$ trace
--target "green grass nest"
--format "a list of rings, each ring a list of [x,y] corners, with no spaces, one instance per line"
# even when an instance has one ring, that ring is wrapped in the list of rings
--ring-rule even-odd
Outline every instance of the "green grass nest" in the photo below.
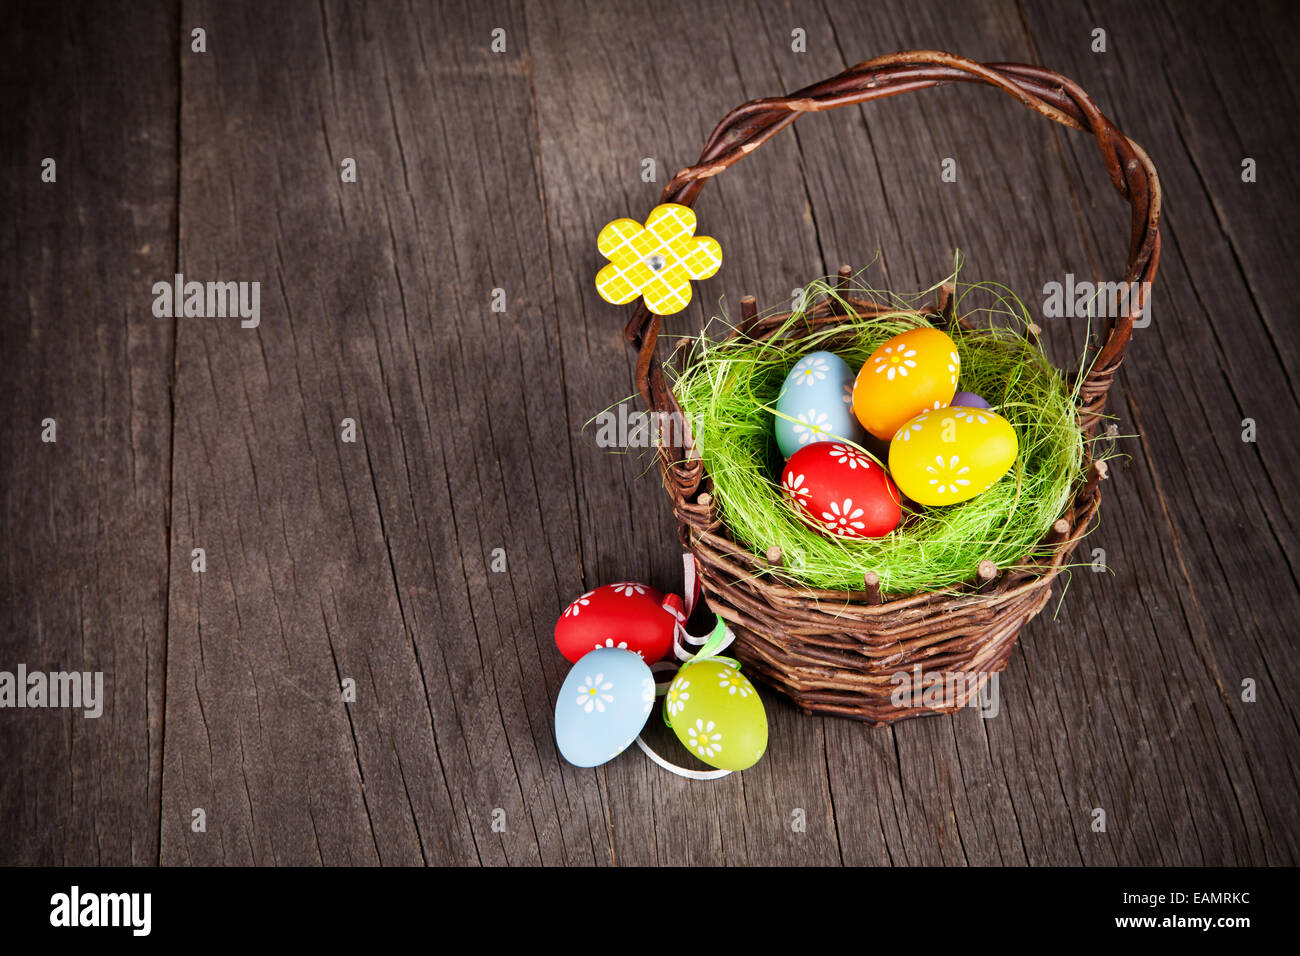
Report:
[[[766,340],[700,338],[689,366],[675,377],[672,388],[691,426],[695,444],[713,481],[713,496],[734,540],[762,556],[772,545],[782,549],[784,572],[817,589],[859,590],[867,571],[878,573],[882,591],[895,596],[951,587],[974,578],[980,560],[990,559],[1001,569],[1017,566],[1030,556],[1069,503],[1084,472],[1085,442],[1075,415],[1075,394],[1038,344],[1025,334],[1030,322],[1023,304],[1003,287],[987,283],[957,284],[956,311],[974,324],[986,313],[989,325],[974,331],[948,327],[962,362],[958,389],[982,395],[1016,430],[1020,451],[1011,471],[980,496],[954,506],[923,508],[886,537],[864,541],[827,538],[805,526],[785,501],[779,487],[781,459],[774,440],[774,406],[787,373],[801,356],[821,349],[837,353],[855,370],[889,337],[924,324],[912,304],[930,296],[934,288],[903,297],[860,286],[845,289],[847,295],[887,304],[900,311],[873,318],[849,317],[813,333],[803,311],[795,312]],[[802,300],[807,310],[823,297],[837,298],[833,285],[821,280],[807,286]],[[961,310],[973,292],[983,292],[992,304],[986,308]]]

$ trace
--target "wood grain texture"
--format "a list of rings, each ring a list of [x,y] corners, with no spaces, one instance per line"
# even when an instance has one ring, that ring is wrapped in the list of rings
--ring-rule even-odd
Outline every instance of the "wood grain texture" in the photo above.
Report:
[[[1269,156],[1276,148],[1273,130],[1297,103],[1285,88],[1268,97],[1241,97],[1232,108],[1215,92],[1230,64],[1250,59],[1231,38],[1211,65],[1167,55],[1171,46],[1141,37],[1156,24],[1205,30],[1263,36],[1270,21],[1260,9],[1225,10],[1179,19],[1166,10],[1129,10],[1116,4],[1099,9],[1097,22],[1119,22],[1114,41],[1163,64],[1149,82],[1120,79],[1123,71],[1075,50],[1061,50],[1064,68],[1116,105],[1116,120],[1123,126],[1141,126],[1157,157],[1170,203],[1164,225],[1170,250],[1162,277],[1164,305],[1137,346],[1156,355],[1163,374],[1126,374],[1127,409],[1119,411],[1121,432],[1137,436],[1122,446],[1133,455],[1132,468],[1117,474],[1117,485],[1131,480],[1138,492],[1111,521],[1136,576],[1120,583],[1126,596],[1146,612],[1150,637],[1136,646],[1153,651],[1152,667],[1175,662],[1188,691],[1165,696],[1165,747],[1175,767],[1160,774],[1178,811],[1171,821],[1188,863],[1235,857],[1261,863],[1295,859],[1297,834],[1285,820],[1294,814],[1297,751],[1276,728],[1296,726],[1295,703],[1286,690],[1297,673],[1284,626],[1298,604],[1292,549],[1296,524],[1276,475],[1295,470],[1300,454],[1288,438],[1300,424],[1288,363],[1295,344],[1275,345],[1280,318],[1269,301],[1252,293],[1252,275],[1266,271],[1265,259],[1246,269],[1222,218],[1251,217],[1264,243],[1279,250],[1295,244],[1283,218],[1265,213],[1257,193],[1279,188],[1279,195],[1294,194],[1293,174],[1276,168],[1274,184],[1241,182],[1241,159],[1258,146]],[[1045,38],[1070,29],[1071,17],[1031,19]],[[1217,127],[1216,141],[1193,149],[1184,129]],[[1254,418],[1267,429],[1257,443],[1242,442],[1243,418]],[[1258,683],[1258,702],[1243,705],[1240,684],[1248,677]],[[1204,170],[1214,170],[1219,189],[1211,193]],[[1275,21],[1296,26],[1294,13]],[[1242,140],[1239,128],[1263,140]],[[1157,527],[1140,529],[1143,517]]]
[[[103,666],[111,695],[104,719],[0,711],[0,745],[23,769],[0,784],[0,862],[219,864],[550,864],[1185,865],[1300,862],[1297,676],[1288,634],[1297,613],[1296,450],[1295,202],[1296,16],[1286,4],[1144,5],[1089,3],[746,2],[637,4],[480,2],[231,4],[187,0],[111,16],[90,5],[49,17],[24,9],[6,38],[4,122],[14,127],[3,274],[5,559],[0,664]],[[565,765],[552,740],[553,701],[567,669],[551,638],[556,615],[583,589],[628,578],[676,591],[682,570],[674,525],[650,455],[598,448],[591,416],[632,396],[633,359],[621,334],[626,315],[595,295],[596,231],[614,216],[642,217],[727,110],[750,98],[792,90],[875,54],[912,47],[1043,64],[1076,79],[1155,160],[1165,191],[1164,250],[1151,327],[1139,330],[1111,396],[1120,453],[1104,489],[1101,525],[1078,554],[1104,548],[1107,573],[1075,568],[1062,601],[1030,624],[1001,679],[998,717],[966,712],[878,729],[803,715],[769,692],[770,751],[756,768],[711,784],[675,779],[632,752],[595,771]],[[998,92],[959,85],[805,118],[711,184],[697,204],[702,230],[723,242],[727,264],[665,328],[664,349],[753,293],[768,308],[847,261],[895,291],[929,287],[964,257],[963,278],[1002,281],[1037,311],[1047,281],[1119,278],[1128,220],[1089,137],[1056,127]],[[177,270],[188,279],[261,282],[261,326],[245,330],[235,318],[154,319],[149,286]],[[1040,320],[1050,356],[1075,363],[1088,330],[1084,319]],[[646,735],[662,753],[690,760],[655,716]],[[39,183],[42,156],[61,156],[57,187]],[[38,442],[45,416],[59,418],[59,443]],[[206,29],[208,53],[188,50],[192,28]],[[1240,181],[1246,156],[1258,159],[1258,182]],[[1090,51],[1094,28],[1107,29],[1107,53]],[[343,159],[356,159],[357,183],[340,181]],[[1241,441],[1242,419],[1257,421],[1258,442]],[[341,440],[342,419],[356,420],[356,443]]]
[[[175,261],[176,113],[174,12],[159,4],[137,4],[126,10],[22,4],[6,10],[0,53],[0,137],[6,160],[0,190],[4,224],[0,268],[0,356],[0,481],[5,496],[0,528],[4,557],[0,575],[0,670],[103,672],[103,714],[88,720],[80,710],[0,710],[0,864],[150,864],[157,860],[170,466],[172,325],[150,317],[152,281],[171,272]],[[54,158],[56,181],[42,182],[42,162]],[[45,419],[56,421],[55,442],[42,442]],[[120,30],[130,43],[108,42]]]
[[[211,542],[208,574],[174,578],[168,759],[163,808],[163,859],[170,862],[558,862],[606,857],[603,797],[590,779],[557,775],[544,673],[559,678],[548,631],[560,598],[580,587],[573,556],[572,469],[561,420],[536,405],[552,393],[528,388],[552,375],[557,333],[525,291],[548,288],[543,217],[531,154],[508,146],[508,132],[528,125],[529,85],[519,56],[490,59],[485,48],[494,21],[467,5],[461,12],[472,45],[415,9],[296,5],[277,9],[269,23],[258,8],[196,7],[186,13],[229,52],[185,61],[181,265],[193,275],[226,274],[263,280],[265,315],[258,330],[212,321],[183,325],[178,340],[177,499],[187,505],[176,535]],[[211,807],[207,834],[190,832],[191,808]],[[493,547],[505,547],[510,574],[488,573]],[[345,676],[357,680],[358,701],[345,707],[338,687]],[[489,311],[495,286],[514,298],[504,316]],[[358,183],[339,182],[344,157],[358,160]],[[359,423],[356,444],[339,441],[344,417]],[[504,810],[505,832],[491,829],[496,809]]]

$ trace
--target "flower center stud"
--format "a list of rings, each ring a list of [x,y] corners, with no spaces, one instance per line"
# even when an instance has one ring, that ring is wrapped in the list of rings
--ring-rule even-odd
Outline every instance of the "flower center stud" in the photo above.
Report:
[[[662,255],[657,253],[647,256],[644,261],[646,265],[653,271],[657,273],[663,271],[667,264],[666,258]]]

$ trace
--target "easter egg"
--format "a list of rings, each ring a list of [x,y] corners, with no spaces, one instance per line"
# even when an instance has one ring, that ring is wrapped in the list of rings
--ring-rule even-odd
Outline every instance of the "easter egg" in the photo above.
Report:
[[[629,746],[641,732],[651,712],[655,698],[655,681],[651,670],[642,659],[630,651],[603,647],[586,654],[572,668],[560,689],[555,712],[555,731],[558,748],[566,761],[580,767],[594,767],[611,760]]]
[[[584,594],[569,605],[558,620],[554,637],[560,652],[569,660],[575,662],[596,648],[612,648],[631,651],[648,663],[655,663],[667,655],[672,646],[676,618],[662,594],[650,586],[633,582],[623,582],[602,586]]]
[[[887,440],[907,421],[926,409],[937,409],[949,405],[955,392],[960,365],[955,345],[943,331],[929,327],[913,329],[892,337],[872,354],[857,375],[853,392],[853,409],[860,422],[875,437]]]
[[[924,412],[903,425],[891,441],[889,455],[890,472],[902,492],[922,505],[947,505],[967,500],[983,492],[1008,471],[1016,459],[1018,445],[1016,433],[1008,421],[990,410],[964,407],[952,407]]]
[[[786,464],[782,476],[782,492],[804,522],[824,534],[835,537],[864,539],[883,536],[895,529],[901,519],[901,498],[896,487],[881,465],[853,447],[836,442],[825,442],[808,446],[795,453]]]
[[[767,722],[764,707],[754,687],[735,665],[722,659],[711,658],[684,665],[670,684],[665,701],[665,712],[677,737],[695,756],[715,768],[737,771],[749,768],[761,758],[767,745]]]
[[[861,426],[851,411],[853,371],[839,356],[827,351],[818,351],[803,357],[794,366],[786,377],[776,403],[775,437],[782,456],[788,458],[802,447],[818,442],[847,439],[860,444],[865,436]]]
[[[981,397],[971,392],[963,391],[956,392],[948,405],[955,407],[960,407],[990,409],[990,404]]]

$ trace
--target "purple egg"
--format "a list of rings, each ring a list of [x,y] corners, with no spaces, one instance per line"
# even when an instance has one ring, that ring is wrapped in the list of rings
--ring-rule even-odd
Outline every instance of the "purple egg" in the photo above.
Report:
[[[960,391],[955,394],[950,402],[950,406],[956,407],[979,408],[988,409],[991,407],[989,403],[979,396],[970,392]]]

